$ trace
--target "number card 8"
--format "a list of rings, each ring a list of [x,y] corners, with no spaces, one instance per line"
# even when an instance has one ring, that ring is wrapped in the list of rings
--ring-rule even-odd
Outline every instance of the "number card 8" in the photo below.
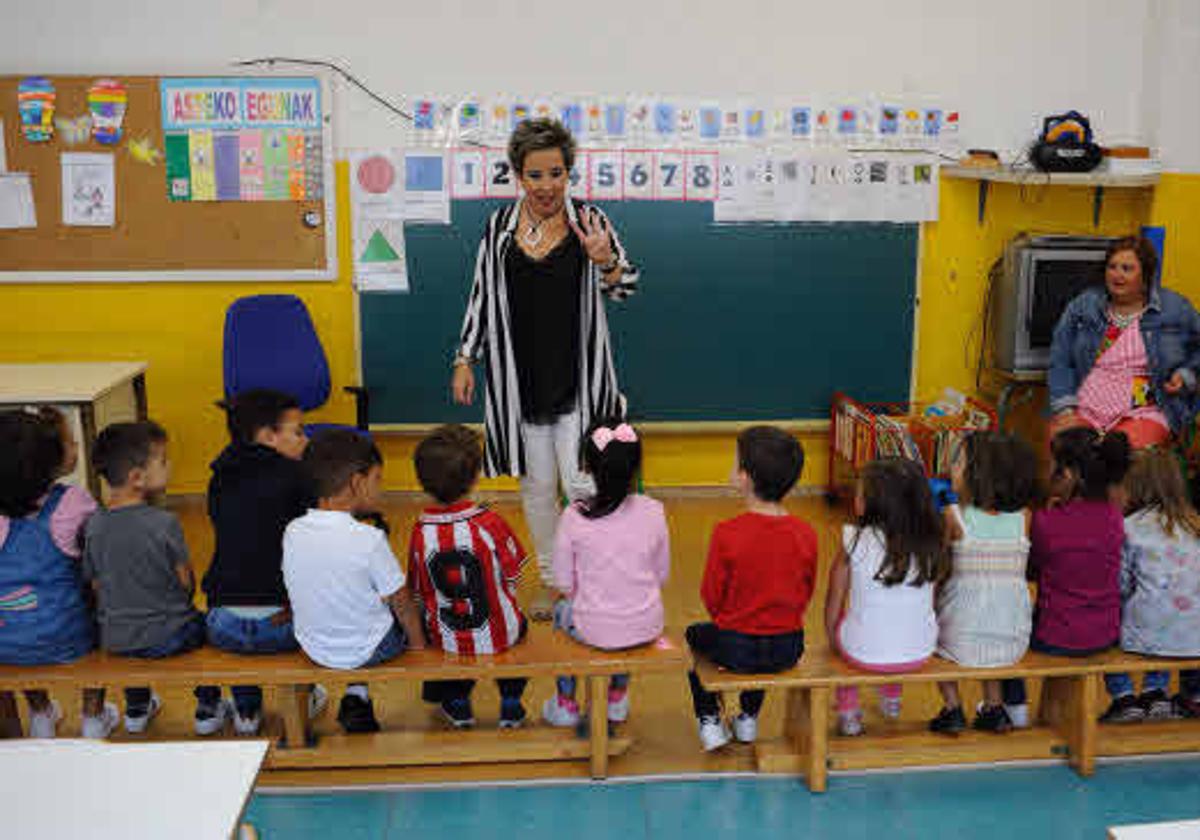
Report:
[[[715,201],[717,197],[718,163],[718,156],[716,152],[687,152],[686,157],[686,173],[685,198],[689,201]]]

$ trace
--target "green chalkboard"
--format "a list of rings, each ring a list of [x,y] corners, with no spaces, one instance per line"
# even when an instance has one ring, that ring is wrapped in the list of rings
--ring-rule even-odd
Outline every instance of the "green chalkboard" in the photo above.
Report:
[[[910,374],[918,226],[856,223],[714,226],[710,204],[625,201],[604,207],[642,271],[641,292],[626,301],[607,305],[620,381],[635,420],[694,421],[826,418],[833,391],[843,389],[866,401],[907,400]],[[449,396],[450,371],[479,239],[495,202],[455,201],[450,226],[409,225],[406,229],[410,293],[362,293],[360,302],[362,362],[365,382],[372,388],[371,422],[392,424],[482,420],[481,398],[470,408],[453,406]]]

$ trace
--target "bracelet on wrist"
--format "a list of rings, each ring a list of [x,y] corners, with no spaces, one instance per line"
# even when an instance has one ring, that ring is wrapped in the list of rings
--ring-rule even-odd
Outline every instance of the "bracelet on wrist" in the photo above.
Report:
[[[470,368],[472,366],[472,362],[469,358],[459,355],[454,358],[452,366],[456,368],[461,366]]]

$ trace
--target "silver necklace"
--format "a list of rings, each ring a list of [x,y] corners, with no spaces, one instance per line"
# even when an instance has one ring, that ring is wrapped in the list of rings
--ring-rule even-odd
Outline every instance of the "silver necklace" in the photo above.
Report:
[[[535,220],[534,214],[526,207],[527,220],[526,227],[522,235],[522,239],[527,246],[534,248],[542,241],[543,237],[542,225],[553,216],[548,216]]]
[[[1108,315],[1113,324],[1122,330],[1128,328],[1145,311],[1144,307],[1135,312],[1127,314],[1120,314],[1110,307],[1108,311]]]

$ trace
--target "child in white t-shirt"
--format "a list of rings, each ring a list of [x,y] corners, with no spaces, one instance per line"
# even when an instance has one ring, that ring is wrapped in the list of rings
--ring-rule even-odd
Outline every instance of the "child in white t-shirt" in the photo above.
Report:
[[[950,558],[942,536],[942,529],[923,470],[918,463],[897,457],[873,461],[864,468],[855,499],[856,522],[845,526],[843,545],[832,567],[826,603],[827,638],[847,662],[863,670],[882,673],[898,673],[920,669],[937,648],[938,626],[934,609],[934,586],[949,574]],[[857,687],[850,685],[836,688],[839,731],[844,735],[861,735],[863,727]],[[901,688],[898,683],[879,686],[884,717],[895,718],[900,714]]]
[[[382,473],[382,455],[369,439],[351,430],[330,430],[313,440],[302,459],[314,480],[319,505],[288,525],[283,538],[283,573],[292,609],[295,637],[306,654],[318,664],[334,669],[355,669],[379,664],[396,657],[406,648],[419,650],[425,646],[424,631],[405,584],[405,576],[382,529],[357,521],[354,516],[376,510]],[[342,700],[337,719],[347,732],[372,732],[380,730],[365,684],[351,684]]]

